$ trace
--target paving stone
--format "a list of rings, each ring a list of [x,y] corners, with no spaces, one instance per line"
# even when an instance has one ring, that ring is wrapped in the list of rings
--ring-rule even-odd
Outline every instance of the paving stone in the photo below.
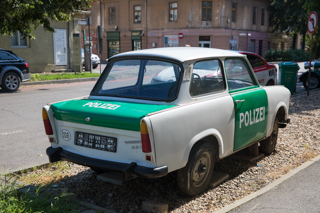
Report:
[[[158,202],[154,201],[143,201],[142,204],[142,211],[146,212],[161,213],[167,213],[168,211],[168,204]]]

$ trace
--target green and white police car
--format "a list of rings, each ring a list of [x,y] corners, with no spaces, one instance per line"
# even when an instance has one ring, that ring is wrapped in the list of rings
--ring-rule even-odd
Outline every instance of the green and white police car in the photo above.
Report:
[[[177,182],[180,189],[186,194],[191,196],[201,193],[207,186],[213,174],[215,161],[226,157],[234,153],[259,142],[259,151],[270,155],[275,149],[279,127],[284,127],[289,123],[288,112],[290,93],[284,86],[260,86],[245,55],[226,50],[188,47],[178,47],[176,48],[156,48],[123,53],[112,57],[89,96],[45,105],[42,112],[45,130],[51,145],[47,150],[50,162],[64,160],[91,167],[94,171],[103,172],[123,182],[137,177],[156,178],[164,176],[171,172],[177,171]]]

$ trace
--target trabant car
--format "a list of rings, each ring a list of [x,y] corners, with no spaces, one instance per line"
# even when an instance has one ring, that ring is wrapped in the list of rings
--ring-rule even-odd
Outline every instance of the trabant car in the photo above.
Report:
[[[107,176],[121,182],[137,177],[148,178],[158,178],[177,171],[177,184],[185,194],[192,196],[203,192],[212,178],[215,162],[252,145],[260,144],[259,149],[266,154],[270,154],[275,150],[279,126],[284,128],[289,121],[288,114],[290,91],[282,86],[260,86],[245,55],[231,51],[191,47],[178,47],[174,48],[156,48],[122,53],[110,58],[106,67],[89,96],[49,104],[43,107],[43,118],[46,134],[51,145],[47,150],[50,162],[65,160],[90,167],[98,173],[105,172]],[[172,77],[156,81],[154,77],[163,70],[171,72]]]

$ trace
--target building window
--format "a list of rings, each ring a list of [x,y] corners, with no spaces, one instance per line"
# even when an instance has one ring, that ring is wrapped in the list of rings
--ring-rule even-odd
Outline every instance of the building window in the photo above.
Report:
[[[269,22],[269,27],[272,27],[273,25],[273,17],[270,15],[270,11],[269,13],[269,20],[268,18]]]
[[[232,3],[232,8],[231,21],[235,23],[236,22],[237,8],[237,4],[236,3]]]
[[[265,24],[265,9],[262,9],[261,12],[261,25],[264,26]]]
[[[170,12],[169,17],[169,21],[172,22],[176,22],[177,20],[177,5],[179,5],[175,2],[173,3],[169,3],[169,10]]]
[[[134,23],[141,23],[141,6],[134,6]]]
[[[257,13],[257,7],[253,7],[253,25],[256,25]]]
[[[202,4],[202,21],[211,21],[212,2],[210,1],[203,1]]]
[[[115,7],[110,7],[109,10],[109,24],[111,25],[115,25],[116,14],[115,13]]]
[[[28,45],[28,40],[25,38],[24,37],[19,31],[15,31],[11,37],[11,46],[14,47],[27,47]]]

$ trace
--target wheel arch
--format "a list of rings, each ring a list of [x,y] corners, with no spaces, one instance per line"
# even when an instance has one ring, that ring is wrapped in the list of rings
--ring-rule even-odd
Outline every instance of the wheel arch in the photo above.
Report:
[[[2,83],[2,81],[5,74],[9,72],[13,72],[18,75],[20,82],[22,81],[23,77],[22,78],[22,73],[17,67],[11,66],[7,66],[3,68],[0,74],[0,86]]]
[[[305,72],[299,76],[299,80],[302,82],[306,76],[308,76],[309,71],[307,71]],[[312,73],[315,74],[320,78],[320,73],[313,71],[311,71],[311,75]]]
[[[266,85],[267,86],[275,85],[275,83],[276,83],[274,79],[269,79]]]
[[[184,167],[187,163],[192,149],[198,146],[202,143],[209,143],[213,145],[215,151],[214,155],[215,153],[216,158],[220,158],[219,157],[224,151],[223,140],[221,135],[218,130],[214,129],[209,129],[199,133],[192,138],[189,143],[185,151],[183,158],[183,162],[185,162]]]
[[[280,102],[276,108],[274,116],[273,116],[269,126],[268,129],[266,137],[267,135],[267,137],[271,135],[273,126],[274,123],[276,118],[280,119],[279,120],[279,122],[283,122],[287,120],[288,116],[288,110],[284,102]]]

